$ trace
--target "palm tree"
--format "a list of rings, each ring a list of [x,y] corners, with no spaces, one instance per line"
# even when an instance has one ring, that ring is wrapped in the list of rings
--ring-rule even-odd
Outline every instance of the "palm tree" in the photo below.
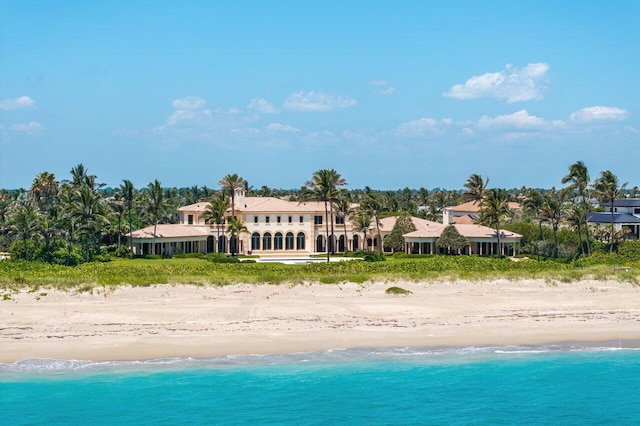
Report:
[[[117,245],[116,256],[120,257],[121,240],[122,232],[122,221],[126,212],[126,204],[124,200],[120,199],[115,199],[111,201],[110,206],[113,214],[114,214],[117,224]]]
[[[203,216],[205,223],[214,224],[216,225],[218,243],[220,239],[220,225],[224,223],[225,216],[229,206],[230,199],[226,193],[222,192],[217,192],[211,200],[204,213]]]
[[[76,188],[72,188],[69,192],[67,209],[67,213],[73,221],[78,227],[78,234],[81,239],[85,254],[85,261],[89,261],[93,253],[99,251],[99,244],[100,240],[97,234],[100,234],[101,224],[106,220],[105,213],[105,209],[102,198],[95,187],[92,187],[85,183]]]
[[[479,222],[496,228],[496,232],[499,255],[502,258],[503,252],[500,237],[500,225],[511,213],[511,211],[508,203],[509,195],[505,189],[489,189],[486,193],[481,203],[480,217]]]
[[[601,171],[600,177],[594,182],[593,187],[600,201],[604,203],[610,203],[611,220],[610,239],[610,252],[613,252],[614,234],[614,201],[619,198],[621,193],[626,187],[628,183],[624,183],[620,187],[618,179],[610,170]]]
[[[54,198],[58,192],[59,184],[55,178],[54,174],[45,171],[37,175],[33,181],[29,191],[34,203],[38,208],[41,213],[43,212],[53,204]]]
[[[231,202],[232,216],[235,217],[235,191],[238,189],[244,188],[246,184],[246,180],[234,173],[235,174],[229,174],[225,176],[219,181],[219,185],[221,186],[222,190],[227,192],[231,198]]]
[[[231,251],[231,255],[234,256],[237,252],[239,235],[249,231],[241,219],[234,217],[230,217],[228,221],[227,228],[227,232],[231,234],[232,236],[230,247]]]
[[[371,225],[371,216],[367,213],[363,211],[359,211],[353,220],[353,230],[356,232],[363,232],[363,250],[367,241],[367,233]],[[354,251],[358,249],[354,248]]]
[[[544,232],[543,234],[542,224],[544,220],[541,216],[542,208],[544,204],[544,199],[541,193],[533,189],[528,189],[526,192],[525,198],[523,203],[523,207],[531,213],[538,222],[539,230],[539,239],[540,241],[544,240]]]
[[[585,256],[585,251],[584,246],[582,242],[581,230],[583,222],[584,213],[583,209],[581,205],[573,205],[571,209],[567,213],[565,219],[569,225],[577,231],[579,243],[582,255]]]
[[[32,205],[24,203],[18,203],[9,214],[9,225],[8,230],[9,234],[14,236],[22,240],[23,248],[22,259],[28,259],[31,257],[28,251],[28,242],[33,236],[35,228],[37,215]]]
[[[349,197],[349,193],[345,190],[339,192],[340,193],[337,199],[334,204],[337,216],[343,218],[344,238],[344,242],[345,244],[344,251],[347,251],[348,247],[347,246],[347,228],[346,224],[349,217],[351,216],[352,212],[351,202]]]
[[[557,232],[559,228],[559,225],[564,215],[562,208],[563,201],[564,201],[562,192],[559,194],[549,194],[544,196],[544,203],[542,207],[541,216],[552,228],[554,236],[554,257],[558,258],[558,243]]]
[[[329,207],[338,195],[338,189],[343,186],[347,185],[346,181],[338,172],[333,169],[323,169],[315,172],[310,180],[305,183],[300,192],[300,201],[316,201],[323,202],[325,207],[326,235],[327,246],[326,253],[328,263],[330,259],[329,244]]]
[[[148,200],[148,210],[154,223],[153,243],[153,254],[157,254],[155,245],[157,225],[163,216],[166,207],[165,201],[164,192],[160,182],[156,179],[151,183],[147,185],[148,194],[147,192]]]
[[[466,190],[462,196],[462,201],[465,202],[469,201],[473,201],[477,203],[481,203],[484,198],[487,191],[487,186],[489,182],[489,178],[483,181],[482,175],[478,174],[471,174],[467,180],[464,185],[464,187]]]
[[[386,209],[379,193],[371,193],[361,202],[361,207],[373,220],[375,224],[377,232],[378,242],[378,251],[382,254],[382,241],[380,229],[381,227],[379,220],[380,220],[380,214],[387,210]]]
[[[127,216],[129,231],[128,239],[129,245],[129,254],[130,258],[133,258],[133,241],[131,237],[132,235],[132,212],[134,207],[135,193],[135,189],[133,183],[129,180],[124,180],[120,187],[125,207],[127,212]]]
[[[585,225],[585,229],[587,245],[587,254],[590,255],[590,241],[586,214],[588,210],[587,203],[588,189],[590,181],[589,171],[583,161],[578,161],[569,167],[569,173],[563,177],[561,182],[564,184],[570,183],[566,190],[576,191],[578,195],[581,199],[583,216],[582,221]]]

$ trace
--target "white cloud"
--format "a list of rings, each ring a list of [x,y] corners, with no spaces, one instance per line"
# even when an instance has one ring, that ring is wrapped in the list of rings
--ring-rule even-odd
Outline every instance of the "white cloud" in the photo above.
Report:
[[[44,128],[39,122],[33,121],[28,122],[30,123],[15,124],[9,127],[9,130],[20,133],[24,133],[29,135],[41,132]]]
[[[546,128],[552,124],[543,118],[531,115],[525,110],[521,110],[511,114],[499,115],[494,118],[488,116],[484,116],[479,119],[476,125],[479,129],[487,130],[490,129],[507,129],[511,128],[520,129],[527,129],[536,130]]]
[[[172,102],[172,106],[177,110],[198,110],[203,109],[206,105],[206,101],[199,97],[194,96],[190,96],[184,98],[176,99]]]
[[[311,91],[308,92],[300,91],[289,96],[285,101],[284,108],[288,110],[308,112],[320,112],[329,111],[334,109],[350,107],[356,105],[357,101],[353,98]]]
[[[376,95],[389,96],[394,94],[397,90],[397,88],[393,86],[388,82],[384,80],[372,80],[369,84],[380,89],[373,91],[373,94]]]
[[[446,118],[438,120],[431,118],[422,118],[401,124],[396,128],[396,133],[402,136],[409,137],[418,137],[431,136],[443,134],[446,129],[451,126],[453,122],[450,118]]]
[[[508,64],[504,71],[489,73],[472,77],[463,84],[457,84],[451,87],[443,96],[459,99],[493,98],[504,100],[509,103],[520,102],[531,100],[538,100],[542,98],[547,88],[544,84],[548,81],[547,72],[550,66],[545,63],[532,63],[521,69]]]
[[[267,131],[274,132],[296,133],[300,132],[300,130],[289,125],[285,125],[280,123],[270,123],[266,128]]]
[[[35,100],[27,96],[22,96],[15,99],[6,99],[0,102],[0,109],[6,110],[35,107]]]
[[[615,107],[594,106],[592,107],[585,107],[570,114],[569,120],[573,122],[585,123],[599,121],[621,121],[626,119],[631,115],[630,112],[624,109]]]
[[[278,108],[277,108],[266,100],[262,98],[253,98],[247,106],[247,109],[253,111],[264,114],[274,114],[279,112]]]

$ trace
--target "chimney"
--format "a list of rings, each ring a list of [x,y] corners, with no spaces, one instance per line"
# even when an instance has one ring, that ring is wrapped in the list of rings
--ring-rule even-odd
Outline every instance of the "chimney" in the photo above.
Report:
[[[245,208],[245,189],[243,188],[236,188],[234,191],[235,204],[236,208],[241,210]]]
[[[452,210],[448,208],[444,208],[443,211],[443,224],[446,226],[452,223],[453,221],[453,212]]]

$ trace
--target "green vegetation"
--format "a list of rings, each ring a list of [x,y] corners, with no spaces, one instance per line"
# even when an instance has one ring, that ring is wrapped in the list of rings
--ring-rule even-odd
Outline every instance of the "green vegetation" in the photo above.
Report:
[[[297,284],[315,282],[330,284],[345,282],[362,283],[368,281],[393,282],[399,280],[437,280],[506,278],[515,280],[529,278],[568,282],[586,278],[605,279],[619,279],[636,284],[640,272],[640,262],[616,253],[598,253],[591,256],[567,263],[521,258],[516,262],[507,258],[491,258],[475,256],[414,256],[408,255],[387,257],[385,262],[365,262],[357,260],[350,261],[296,265],[238,262],[238,258],[233,258],[235,263],[220,263],[211,261],[211,257],[170,259],[117,259],[106,263],[94,262],[82,264],[72,268],[42,262],[0,261],[0,288],[11,291],[26,287],[36,288],[47,287],[87,291],[94,286],[113,286],[122,285],[145,286],[157,284],[225,285],[239,283]]]
[[[409,290],[404,289],[400,287],[394,286],[393,287],[387,288],[385,292],[386,294],[399,295],[408,295],[413,293]]]

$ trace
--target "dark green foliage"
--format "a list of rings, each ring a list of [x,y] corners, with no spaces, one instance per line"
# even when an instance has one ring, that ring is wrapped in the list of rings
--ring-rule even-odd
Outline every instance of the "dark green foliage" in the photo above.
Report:
[[[400,287],[394,286],[394,287],[387,288],[385,292],[386,294],[399,295],[408,295],[413,293],[409,290],[404,289]]]
[[[395,252],[404,252],[404,240],[403,235],[416,230],[416,228],[408,214],[401,214],[397,219],[395,224],[390,234],[384,240],[385,249]]]
[[[229,257],[221,253],[214,253],[202,256],[201,256],[203,259],[214,263],[239,263],[241,262],[239,258],[235,257]]]
[[[448,225],[444,230],[441,235],[436,242],[436,246],[446,250],[447,254],[460,254],[465,248],[469,246],[469,242],[467,238],[461,235],[454,225]]]
[[[621,257],[631,261],[640,261],[640,241],[626,241],[619,244],[618,249],[618,253]]]
[[[384,261],[386,260],[385,256],[379,253],[373,252],[369,253],[364,256],[364,261],[367,262],[377,262]]]

